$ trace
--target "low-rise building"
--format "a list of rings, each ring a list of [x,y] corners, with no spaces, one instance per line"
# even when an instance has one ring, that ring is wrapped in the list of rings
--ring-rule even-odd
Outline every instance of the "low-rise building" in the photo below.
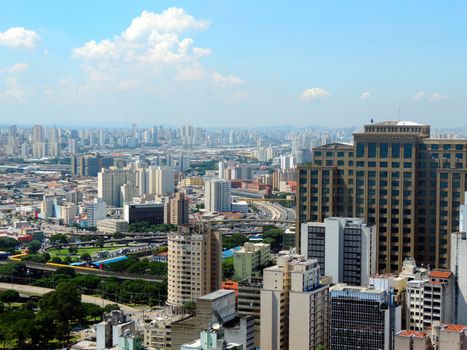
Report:
[[[125,220],[121,219],[105,219],[97,221],[97,230],[101,232],[110,234],[119,233],[123,233],[128,232],[128,224]]]
[[[241,280],[249,278],[253,276],[261,273],[263,268],[266,267],[270,260],[270,245],[265,243],[258,243],[246,242],[242,248],[234,253],[233,259],[234,271],[234,278],[237,280]]]

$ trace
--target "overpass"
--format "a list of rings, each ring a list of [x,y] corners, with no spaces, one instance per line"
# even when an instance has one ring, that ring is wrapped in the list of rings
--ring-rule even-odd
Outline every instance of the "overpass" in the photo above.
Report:
[[[26,267],[30,269],[37,270],[53,272],[60,268],[71,268],[75,270],[77,274],[90,275],[95,275],[100,277],[109,278],[116,278],[126,280],[142,280],[150,282],[162,283],[163,279],[161,276],[155,276],[140,274],[136,274],[120,272],[114,272],[102,270],[91,268],[67,265],[62,264],[48,263],[38,263],[34,262],[22,261],[18,259],[11,259],[8,261],[0,261],[0,264],[6,264],[13,261],[18,262],[24,263]]]

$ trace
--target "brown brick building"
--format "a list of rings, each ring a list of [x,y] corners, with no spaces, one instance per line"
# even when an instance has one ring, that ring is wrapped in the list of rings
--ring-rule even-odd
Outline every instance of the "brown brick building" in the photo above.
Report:
[[[327,216],[362,217],[369,223],[375,223],[378,230],[378,267],[381,272],[399,271],[405,257],[414,257],[418,262],[441,268],[449,268],[450,233],[459,230],[459,206],[463,201],[463,193],[467,188],[467,139],[430,139],[430,126],[410,122],[391,121],[366,125],[363,132],[354,133],[354,144],[330,144],[313,149],[313,164],[298,168],[297,205],[297,242],[300,242],[300,223],[310,221],[323,221]]]

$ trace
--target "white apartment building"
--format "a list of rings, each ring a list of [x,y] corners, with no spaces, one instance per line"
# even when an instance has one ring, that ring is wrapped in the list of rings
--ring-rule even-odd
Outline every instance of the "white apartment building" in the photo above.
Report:
[[[377,262],[376,261],[376,240],[377,234],[375,226],[366,225],[362,219],[358,218],[342,218],[332,217],[324,219],[324,223],[315,222],[305,223],[301,224],[301,233],[300,252],[307,258],[314,258],[318,259],[322,275],[331,276],[334,283],[344,283],[354,285],[368,285],[370,276],[376,273]]]

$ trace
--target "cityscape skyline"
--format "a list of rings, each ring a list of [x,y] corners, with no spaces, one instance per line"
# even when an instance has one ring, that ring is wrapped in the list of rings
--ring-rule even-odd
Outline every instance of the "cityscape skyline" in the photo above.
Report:
[[[186,1],[128,4],[117,4],[84,2],[66,9],[58,2],[48,1],[38,4],[19,1],[3,7],[0,16],[0,106],[3,111],[0,122],[16,119],[33,124],[46,119],[53,123],[72,121],[77,125],[93,124],[97,120],[118,125],[132,122],[144,124],[156,119],[158,124],[177,122],[184,125],[198,119],[200,126],[234,126],[244,122],[253,127],[283,124],[284,119],[293,125],[351,126],[365,124],[370,118],[412,120],[442,128],[447,122],[454,127],[464,126],[464,82],[467,72],[462,62],[465,29],[460,25],[467,6],[460,1],[448,6],[436,3],[420,5],[395,2],[381,6],[367,2],[316,5],[298,1],[291,9],[278,2],[265,6],[244,2],[234,5],[201,1],[194,5]]]

